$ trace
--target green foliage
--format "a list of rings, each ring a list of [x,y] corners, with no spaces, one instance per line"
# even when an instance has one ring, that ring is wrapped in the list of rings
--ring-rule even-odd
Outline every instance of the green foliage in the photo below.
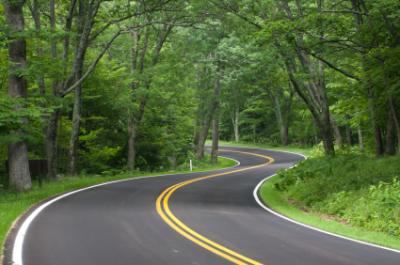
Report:
[[[23,139],[29,139],[34,135],[34,131],[31,125],[27,125],[30,123],[40,122],[40,119],[43,114],[43,110],[35,104],[28,102],[24,99],[13,99],[4,94],[0,94],[0,144],[4,145],[13,142]],[[17,134],[14,132],[21,129],[24,133],[22,134]]]
[[[400,157],[391,157],[378,159],[362,155],[350,154],[346,155],[339,155],[333,158],[312,158],[303,162],[292,170],[279,172],[279,180],[274,186],[298,204],[318,212],[335,216],[342,219],[355,226],[364,227],[372,231],[379,231],[396,236],[400,236],[400,224],[399,220],[400,202],[400,184],[397,177],[400,169]]]
[[[315,209],[346,219],[349,223],[353,225],[367,228],[368,230],[385,232],[387,234],[399,237],[400,235],[400,183],[397,177],[390,182],[379,182],[379,183],[357,191],[343,191],[331,196],[324,202],[315,206]]]

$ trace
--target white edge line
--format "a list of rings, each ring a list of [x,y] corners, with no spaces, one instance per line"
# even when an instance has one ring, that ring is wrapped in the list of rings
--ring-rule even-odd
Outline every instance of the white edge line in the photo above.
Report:
[[[18,230],[13,246],[12,255],[12,265],[23,265],[23,260],[22,256],[23,250],[23,243],[29,227],[33,221],[45,208],[54,203],[64,198],[77,193],[99,187],[107,185],[112,184],[123,182],[132,181],[143,179],[161,177],[180,175],[190,174],[195,173],[202,173],[215,170],[207,170],[203,171],[198,171],[183,173],[174,173],[159,175],[152,176],[134,177],[126,179],[116,180],[102,183],[72,191],[58,196],[42,204],[38,207],[31,213],[28,216],[23,222]],[[235,161],[236,165],[232,167],[224,168],[217,170],[222,170],[237,167],[241,164],[239,161],[230,157],[220,156],[221,157]]]
[[[221,155],[217,155],[220,157],[224,157],[223,158],[231,160],[237,163],[236,164],[236,165],[231,168],[237,167],[241,165],[240,161],[237,160],[230,157],[225,156]],[[232,150],[224,150],[226,149],[222,150],[225,151],[229,152],[230,151],[234,151]],[[198,172],[194,172],[192,173],[196,173]]]
[[[323,230],[306,224],[300,222],[285,216],[273,210],[266,205],[261,200],[259,196],[259,191],[262,185],[269,179],[273,177],[278,174],[274,174],[265,178],[258,183],[253,192],[253,196],[260,207],[276,216],[285,220],[306,228],[325,234],[350,241],[364,245],[381,249],[397,253],[400,253],[400,250],[382,246],[375,244],[355,239]],[[294,154],[301,156],[307,159],[305,155],[298,153],[286,151],[280,151],[278,152],[282,152]],[[293,166],[286,169],[290,169],[298,165]],[[270,151],[275,151],[274,149]]]

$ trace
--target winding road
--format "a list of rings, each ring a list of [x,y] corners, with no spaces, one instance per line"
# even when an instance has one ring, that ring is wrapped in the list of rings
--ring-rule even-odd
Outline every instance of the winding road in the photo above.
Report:
[[[180,174],[129,180],[101,185],[63,196],[47,203],[36,209],[21,222],[18,233],[11,239],[4,260],[5,264],[26,265],[187,265],[251,264],[283,265],[340,265],[344,264],[365,265],[400,265],[400,253],[366,245],[329,235],[292,223],[266,211],[258,205],[253,196],[253,191],[259,182],[280,169],[291,167],[303,158],[295,154],[257,149],[241,148],[225,148],[220,155],[238,160],[241,164],[233,168],[202,173]]]

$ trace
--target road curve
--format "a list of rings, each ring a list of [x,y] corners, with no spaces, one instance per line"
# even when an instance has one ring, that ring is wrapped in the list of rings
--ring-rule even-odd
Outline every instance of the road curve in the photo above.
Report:
[[[78,192],[49,204],[32,220],[22,240],[22,250],[20,254],[24,265],[153,265],[158,264],[173,265],[204,264],[209,265],[230,264],[305,265],[369,265],[400,265],[400,254],[324,234],[289,222],[267,212],[258,205],[253,196],[253,188],[265,177],[273,174],[280,169],[290,167],[303,158],[294,154],[256,149],[240,148],[229,148],[230,150],[221,151],[221,155],[238,160],[241,164],[235,168],[203,173],[181,174],[150,178],[146,178],[113,183]],[[19,253],[14,250],[13,235],[9,240],[5,255],[4,264],[10,265]]]

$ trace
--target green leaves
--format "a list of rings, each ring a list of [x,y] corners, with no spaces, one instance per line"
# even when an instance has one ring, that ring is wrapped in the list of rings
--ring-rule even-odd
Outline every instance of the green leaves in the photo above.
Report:
[[[0,97],[0,144],[6,144],[23,139],[29,139],[33,134],[33,130],[32,123],[39,122],[43,114],[43,109],[35,106],[32,102],[28,102],[24,99],[13,99],[3,94]],[[22,135],[14,133],[19,130],[21,130],[25,133]],[[23,108],[20,106],[24,106]]]
[[[395,236],[400,236],[400,182],[397,176],[400,164],[398,157],[376,159],[353,154],[331,158],[312,158],[303,162],[297,167],[289,171],[279,172],[280,180],[276,185],[277,189],[286,193],[289,198],[301,205],[305,205],[312,210],[324,214],[332,215],[353,225],[366,228],[372,231],[380,231]]]

